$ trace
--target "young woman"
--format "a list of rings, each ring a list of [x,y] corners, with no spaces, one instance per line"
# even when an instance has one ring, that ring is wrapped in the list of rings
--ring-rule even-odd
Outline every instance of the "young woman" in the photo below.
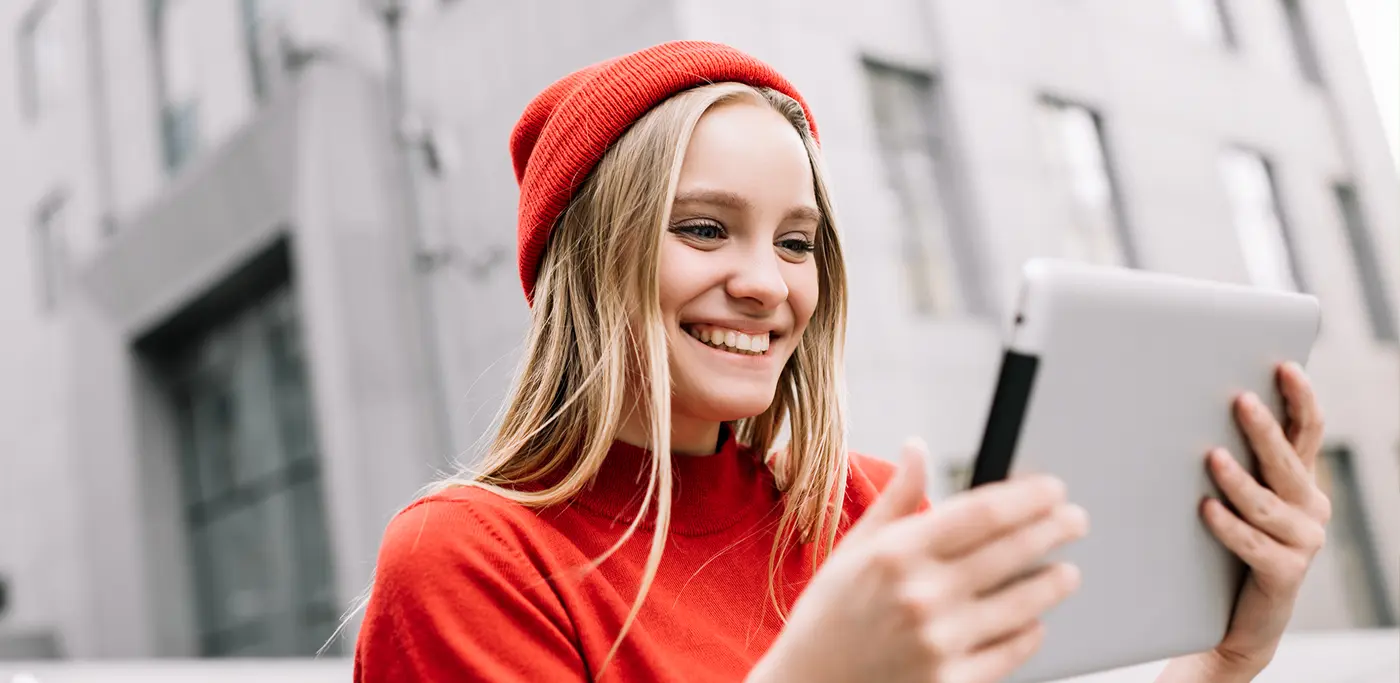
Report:
[[[1075,568],[1056,564],[1006,585],[1049,551],[1086,533],[1086,517],[1055,480],[1032,476],[964,493],[930,509],[924,498],[921,447],[907,446],[901,469],[847,452],[841,363],[847,302],[842,254],[812,116],[791,83],[756,59],[721,44],[668,43],[583,69],[552,85],[527,107],[510,144],[521,189],[518,266],[533,315],[523,365],[494,441],[475,471],[447,481],[400,513],[387,529],[355,656],[356,681],[996,681],[1027,660],[1039,643],[1038,616],[1076,589]],[[1263,485],[1219,452],[1208,463],[1239,515],[1213,500],[1202,508],[1206,524],[1253,568],[1228,634],[1215,650],[1171,663],[1164,681],[1247,681],[1271,660],[1312,557],[1321,545],[1329,506],[1312,477],[1322,429],[1318,407],[1302,371],[1290,365],[1279,376],[1290,407],[1287,431],[1253,397],[1241,397],[1236,412],[1262,464]]]

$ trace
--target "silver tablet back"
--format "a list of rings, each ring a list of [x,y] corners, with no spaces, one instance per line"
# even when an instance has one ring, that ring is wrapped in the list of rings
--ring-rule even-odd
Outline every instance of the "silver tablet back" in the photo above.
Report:
[[[1217,495],[1204,464],[1208,449],[1221,444],[1252,468],[1253,462],[1232,416],[1231,398],[1245,390],[1256,392],[1281,416],[1282,402],[1275,384],[1275,365],[1289,359],[1305,365],[1319,328],[1320,312],[1315,298],[1143,272],[1035,260],[1025,267],[1022,297],[974,476],[974,485],[1019,471],[1051,472],[1065,480],[1071,499],[1089,511],[1090,535],[1052,557],[1078,564],[1084,578],[1078,593],[1046,615],[1047,636],[1039,653],[1009,680],[1017,682],[1044,681],[1210,649],[1223,636],[1243,572],[1243,566],[1213,538],[1197,513],[1203,496]]]

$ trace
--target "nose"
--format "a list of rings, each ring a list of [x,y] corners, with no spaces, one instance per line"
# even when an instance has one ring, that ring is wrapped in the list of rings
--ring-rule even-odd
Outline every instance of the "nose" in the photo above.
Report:
[[[733,298],[753,301],[764,309],[774,308],[786,300],[790,292],[782,270],[781,258],[774,252],[770,244],[744,250],[744,257],[740,259],[726,284],[726,291]]]

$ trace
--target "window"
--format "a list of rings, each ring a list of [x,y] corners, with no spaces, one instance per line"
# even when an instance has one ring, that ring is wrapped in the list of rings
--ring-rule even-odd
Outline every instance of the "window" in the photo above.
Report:
[[[901,248],[904,269],[914,307],[920,314],[943,314],[956,312],[962,305],[945,204],[947,192],[946,179],[945,142],[937,113],[933,79],[927,74],[867,61],[866,69],[873,106],[873,113],[887,181],[898,206],[902,225]]]
[[[198,12],[203,4],[193,0],[151,0],[159,70],[159,81],[161,96],[161,130],[164,161],[168,171],[178,170],[197,150],[200,139],[198,101],[202,54],[198,47]]]
[[[284,0],[241,0],[246,46],[249,62],[252,92],[258,102],[266,101],[271,94],[280,64],[279,24],[284,8]]]
[[[1249,279],[1258,286],[1283,290],[1300,290],[1302,283],[1295,264],[1277,192],[1272,166],[1262,155],[1243,149],[1229,149],[1222,154],[1219,162],[1222,180],[1229,199],[1233,219]]]
[[[1221,45],[1234,48],[1237,44],[1229,13],[1225,4],[1228,0],[1175,0],[1179,19],[1185,32],[1193,38],[1208,44]]]
[[[1395,315],[1387,290],[1380,262],[1354,186],[1350,183],[1338,183],[1333,186],[1333,193],[1336,200],[1344,229],[1360,281],[1364,299],[1375,337],[1380,340],[1394,342],[1400,341]]]
[[[176,353],[173,393],[180,448],[183,497],[197,600],[201,654],[208,657],[271,656],[312,656],[338,625],[339,604],[335,598],[331,557],[322,493],[320,463],[298,319],[291,292],[285,285]]]
[[[1282,0],[1284,10],[1295,57],[1300,71],[1306,80],[1319,85],[1322,81],[1322,74],[1313,39],[1299,0]]]
[[[61,18],[55,0],[39,0],[21,20],[18,39],[19,99],[22,114],[26,121],[32,122],[57,105],[66,94],[69,76],[66,49],[60,29]]]
[[[1345,446],[1326,448],[1320,456],[1319,483],[1332,502],[1333,515],[1329,526],[1328,549],[1342,566],[1342,581],[1347,590],[1348,607],[1355,627],[1393,627],[1397,623],[1386,592],[1383,571],[1361,495],[1351,450]]]
[[[54,193],[43,201],[34,215],[31,238],[34,269],[36,277],[35,285],[40,309],[46,311],[53,310],[61,300],[66,290],[70,264],[67,239],[67,197],[61,193]]]
[[[1069,208],[1068,228],[1057,240],[1061,257],[1106,265],[1130,265],[1133,260],[1129,255],[1122,210],[1099,115],[1089,108],[1045,97],[1039,102],[1037,121],[1050,183],[1054,186],[1059,199]]]

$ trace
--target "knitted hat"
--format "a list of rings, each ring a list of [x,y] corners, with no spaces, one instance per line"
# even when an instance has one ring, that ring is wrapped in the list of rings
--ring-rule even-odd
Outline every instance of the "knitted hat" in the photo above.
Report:
[[[817,129],[808,106],[792,84],[767,64],[727,45],[695,41],[679,41],[662,44],[587,67],[566,76],[548,87],[528,105],[513,131],[510,143],[515,172],[520,188],[518,236],[518,266],[527,301],[532,304],[539,263],[554,225],[580,185],[608,149],[637,119],[670,96],[693,87],[717,82],[737,82],[781,91],[801,104],[815,138]]]

